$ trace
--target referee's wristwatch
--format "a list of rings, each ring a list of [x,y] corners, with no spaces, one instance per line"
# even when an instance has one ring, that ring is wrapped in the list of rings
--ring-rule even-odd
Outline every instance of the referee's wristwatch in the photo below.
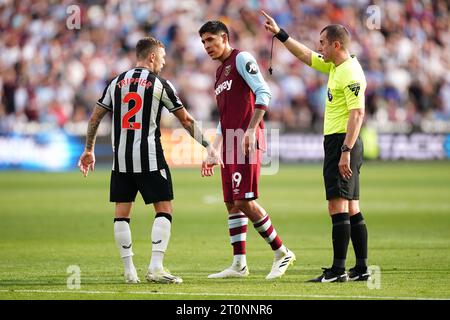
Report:
[[[341,152],[349,152],[353,149],[349,147],[345,144],[344,143],[341,147]]]

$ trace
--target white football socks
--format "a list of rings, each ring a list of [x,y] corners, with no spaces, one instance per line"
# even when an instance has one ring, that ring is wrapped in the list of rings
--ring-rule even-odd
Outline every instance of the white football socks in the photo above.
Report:
[[[240,255],[235,255],[233,256],[233,260],[232,267],[234,267],[240,270],[243,267],[247,265],[246,259],[246,255],[244,254]]]
[[[119,250],[120,256],[124,264],[125,272],[133,272],[135,269],[132,258],[133,255],[132,248],[131,231],[129,225],[129,219],[127,220],[114,221],[114,233],[116,244]]]
[[[278,259],[284,256],[287,252],[287,248],[283,245],[281,245],[281,247],[275,250],[274,249],[274,253],[277,260]]]
[[[167,248],[169,242],[171,231],[171,215],[164,213],[157,213],[153,224],[151,236],[152,244],[152,254],[149,269],[150,272],[157,272],[163,270],[163,262],[164,254]]]

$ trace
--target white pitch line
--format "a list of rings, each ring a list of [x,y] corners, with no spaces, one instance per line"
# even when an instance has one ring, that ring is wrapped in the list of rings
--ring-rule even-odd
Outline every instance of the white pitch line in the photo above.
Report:
[[[176,292],[160,292],[138,291],[99,291],[77,290],[36,290],[20,289],[18,290],[0,290],[1,293],[61,293],[84,294],[123,294],[146,295],[162,295],[207,296],[219,296],[242,297],[258,297],[281,298],[330,298],[353,299],[372,299],[395,300],[450,300],[450,298],[417,297],[385,296],[363,296],[365,295],[353,296],[327,295],[317,295],[295,294],[279,294],[275,295],[263,294],[254,294],[250,293],[246,294],[218,293],[198,293]]]

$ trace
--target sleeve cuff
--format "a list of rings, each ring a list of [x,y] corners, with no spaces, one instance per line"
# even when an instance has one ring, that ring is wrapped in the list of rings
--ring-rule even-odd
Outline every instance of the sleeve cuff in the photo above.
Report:
[[[172,109],[168,109],[170,113],[172,113],[180,109],[184,108],[184,105],[182,105],[180,106]]]
[[[268,107],[264,105],[260,104],[256,104],[255,107],[255,108],[260,109],[266,111],[267,111]]]
[[[98,101],[97,100],[97,105],[98,105],[108,110],[108,111],[112,111],[112,108]]]

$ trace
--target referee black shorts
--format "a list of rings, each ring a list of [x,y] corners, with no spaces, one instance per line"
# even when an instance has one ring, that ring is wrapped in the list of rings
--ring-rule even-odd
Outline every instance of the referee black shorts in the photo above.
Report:
[[[341,134],[337,134],[325,135],[324,140],[324,148],[325,156],[323,170],[326,194],[326,199],[329,200],[335,198],[344,198],[350,200],[359,200],[359,178],[360,170],[363,160],[363,144],[359,136],[351,151],[350,160],[350,167],[352,171],[352,177],[349,179],[345,179],[340,175],[338,166],[341,155],[341,146],[343,145],[346,133]]]
[[[173,199],[173,190],[171,176],[168,166],[164,168],[156,171],[137,173],[125,173],[112,171],[110,185],[110,202],[134,202],[138,191],[139,191],[144,200],[145,204],[155,203],[161,201],[168,201]]]

